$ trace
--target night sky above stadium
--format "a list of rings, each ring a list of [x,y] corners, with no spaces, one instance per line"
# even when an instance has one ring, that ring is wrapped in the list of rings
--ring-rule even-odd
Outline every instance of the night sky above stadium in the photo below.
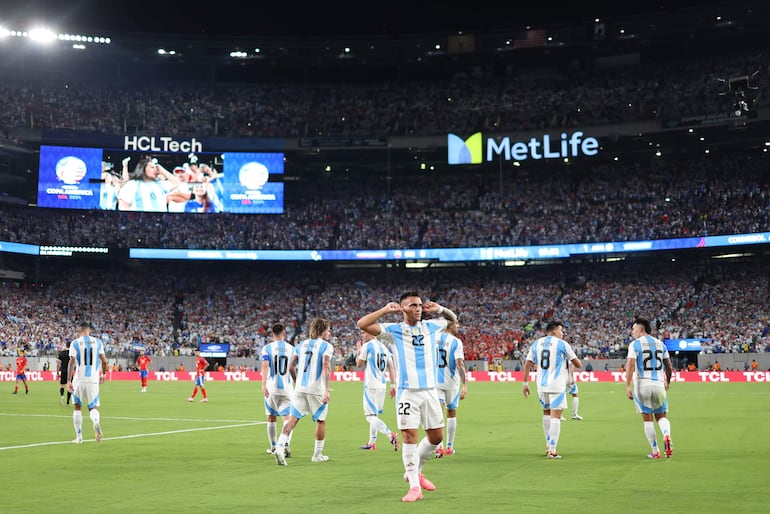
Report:
[[[713,0],[595,1],[560,3],[476,0],[446,1],[419,0],[380,2],[346,1],[289,3],[278,1],[249,2],[222,0],[208,3],[208,7],[201,7],[199,2],[162,2],[143,0],[126,1],[118,0],[0,0],[0,25],[28,29],[32,22],[46,19],[48,25],[61,31],[176,33],[216,36],[285,35],[350,35],[416,33],[492,30],[519,26],[582,22],[593,18],[656,12],[670,12],[697,5],[721,3]]]

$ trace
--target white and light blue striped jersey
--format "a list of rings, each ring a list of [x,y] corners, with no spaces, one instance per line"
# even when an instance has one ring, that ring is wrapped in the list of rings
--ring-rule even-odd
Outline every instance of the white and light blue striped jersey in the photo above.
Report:
[[[569,383],[568,362],[576,358],[575,352],[567,342],[555,336],[545,336],[535,341],[529,349],[526,359],[533,362],[537,365],[537,391],[545,393],[564,393]]]
[[[390,351],[382,342],[377,339],[372,339],[361,346],[361,347],[356,359],[365,360],[364,386],[368,388],[384,388],[387,381],[386,377],[386,373],[388,366],[388,362],[392,360],[392,355]],[[391,380],[395,380],[395,377],[390,377]]]
[[[107,183],[103,183],[100,188],[100,209],[105,210],[115,210],[117,206],[117,188],[112,185]]]
[[[628,358],[632,358],[636,359],[634,373],[635,371],[635,380],[644,379],[655,381],[665,382],[665,377],[664,360],[669,358],[669,353],[664,343],[658,339],[650,335],[645,335],[629,343],[628,351]]]
[[[444,318],[422,321],[413,327],[404,322],[380,324],[381,332],[379,339],[392,347],[398,378],[397,384],[399,389],[424,389],[436,387],[437,364],[437,354],[436,339],[437,333],[446,327],[447,322]]]
[[[167,198],[167,194],[170,189],[171,185],[167,180],[154,180],[150,181],[136,180],[130,180],[120,188],[119,199],[131,204],[130,210],[134,211],[153,212],[168,212]]]
[[[75,357],[77,363],[73,378],[73,382],[86,383],[99,383],[100,372],[101,368],[101,359],[99,356],[105,354],[104,345],[99,339],[91,336],[82,336],[72,341],[69,350],[69,357]]]
[[[438,367],[438,372],[437,379],[439,385],[459,381],[457,365],[457,360],[464,360],[464,352],[462,340],[451,334],[443,331],[437,335]]]
[[[263,376],[262,378],[269,392],[281,392],[289,394],[293,391],[293,387],[289,370],[289,363],[294,351],[294,347],[286,341],[274,341],[265,345],[261,351],[260,356],[260,360],[269,364],[269,371],[268,376]]]
[[[323,357],[328,356],[330,363],[333,357],[334,349],[330,343],[320,338],[303,340],[296,348],[295,353],[297,356],[295,392],[323,395],[325,392],[325,387],[322,380],[323,362]]]

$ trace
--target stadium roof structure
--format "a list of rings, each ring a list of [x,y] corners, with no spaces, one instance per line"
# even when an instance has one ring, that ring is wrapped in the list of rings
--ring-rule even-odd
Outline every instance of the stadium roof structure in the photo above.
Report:
[[[265,9],[265,21],[254,21],[253,33],[245,34],[233,20],[237,13],[226,12],[236,33],[210,32],[203,28],[197,32],[162,32],[163,23],[156,20],[158,32],[100,28],[84,37],[109,38],[109,44],[60,38],[42,52],[58,51],[61,58],[65,51],[107,62],[123,59],[148,63],[160,59],[174,69],[185,65],[205,74],[208,67],[235,66],[242,71],[246,68],[292,70],[298,79],[305,78],[296,71],[323,68],[337,71],[350,68],[375,70],[379,67],[392,71],[395,67],[413,65],[433,70],[455,62],[537,62],[562,56],[598,56],[640,52],[664,54],[711,52],[716,48],[762,45],[770,23],[770,5],[756,0],[739,0],[731,2],[715,2],[641,14],[592,18],[589,6],[583,7],[585,14],[581,17],[576,6],[569,11],[573,18],[567,21],[557,11],[545,19],[540,11],[539,23],[527,24],[527,13],[534,12],[532,7],[510,8],[505,16],[479,6],[465,16],[467,28],[450,29],[446,27],[465,27],[458,22],[450,24],[438,15],[440,7],[428,4],[436,14],[421,21],[411,8],[401,17],[412,21],[409,32],[399,32],[398,28],[362,33],[375,22],[352,21],[349,25],[361,25],[358,31],[344,31],[344,24],[331,24],[323,31],[313,29],[331,18],[344,18],[344,13],[334,9],[312,26],[298,14],[293,34],[281,35],[270,29],[270,10]],[[24,45],[21,37],[10,37],[0,42],[6,55],[12,47],[20,52],[34,52],[33,45]],[[6,32],[24,33],[27,27],[3,27]],[[289,27],[290,21],[276,22],[277,27]],[[125,23],[116,27],[137,27],[137,23]],[[343,76],[352,80],[354,74]],[[377,80],[378,73],[370,73]]]

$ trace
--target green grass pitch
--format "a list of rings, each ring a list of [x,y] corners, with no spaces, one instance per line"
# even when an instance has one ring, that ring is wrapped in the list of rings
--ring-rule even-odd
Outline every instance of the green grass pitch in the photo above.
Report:
[[[770,392],[764,383],[674,383],[670,392],[670,416],[674,446],[674,458],[650,461],[641,421],[621,384],[580,383],[580,411],[584,421],[563,421],[558,450],[564,458],[555,462],[545,458],[540,408],[535,396],[523,399],[520,383],[470,383],[469,393],[458,409],[457,455],[427,463],[424,472],[438,487],[417,504],[403,504],[399,499],[407,491],[400,452],[395,453],[381,434],[374,453],[358,449],[367,439],[368,427],[362,415],[360,383],[333,382],[325,450],[329,463],[311,463],[314,422],[305,417],[296,428],[288,467],[279,467],[265,451],[268,446],[260,383],[208,382],[209,403],[185,402],[193,388],[192,382],[150,382],[148,393],[140,393],[138,382],[106,382],[101,388],[104,441],[95,443],[89,418],[84,419],[84,445],[74,445],[71,408],[59,405],[58,383],[32,383],[30,394],[10,395],[14,383],[5,383],[0,398],[0,461],[4,465],[2,511],[15,513],[102,512],[285,512],[303,510],[321,513],[460,512],[767,512],[766,490],[770,473],[770,446],[765,441],[770,421]],[[388,398],[383,420],[395,427],[394,402]]]

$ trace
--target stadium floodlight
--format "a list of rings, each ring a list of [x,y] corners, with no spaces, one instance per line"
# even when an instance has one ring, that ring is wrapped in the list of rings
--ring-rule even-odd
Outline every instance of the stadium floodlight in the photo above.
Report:
[[[2,38],[9,37],[11,34],[10,30],[4,27],[0,27],[0,38]]]
[[[57,35],[49,29],[44,27],[39,27],[31,29],[28,33],[28,38],[32,40],[40,43],[47,44],[57,39]]]

